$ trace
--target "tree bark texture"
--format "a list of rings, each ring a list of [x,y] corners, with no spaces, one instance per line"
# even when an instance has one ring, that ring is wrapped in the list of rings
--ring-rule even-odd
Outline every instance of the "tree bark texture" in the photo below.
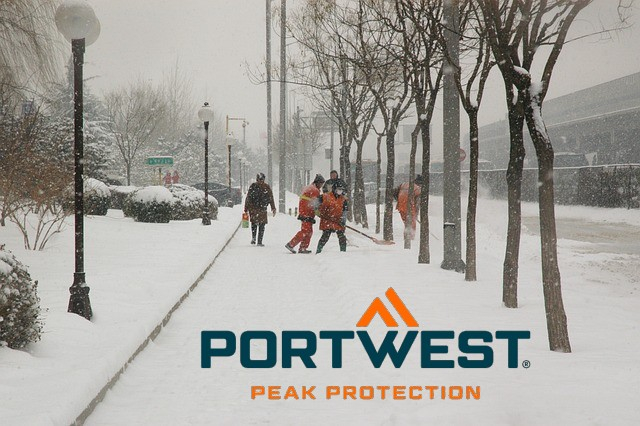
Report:
[[[478,131],[478,114],[477,110],[472,110],[467,112],[470,120],[469,126],[470,138],[470,166],[468,202],[466,224],[466,258],[465,281],[477,281],[476,260],[476,217],[478,193],[478,164],[479,154]]]
[[[421,189],[420,202],[420,237],[418,263],[430,264],[430,249],[429,238],[430,234],[429,217],[429,207],[430,163],[430,137],[429,124],[424,120],[421,121],[422,153],[422,171],[423,181]]]
[[[525,116],[528,129],[537,155],[538,163],[539,210],[540,228],[543,290],[549,343],[550,350],[560,352],[571,353],[571,348],[568,334],[567,319],[562,299],[561,280],[558,262],[557,247],[557,239],[555,219],[553,171],[554,151],[542,118],[541,109],[541,103],[538,97],[534,96],[526,100]]]
[[[524,121],[522,96],[518,96],[514,104],[509,98],[507,104],[509,109],[508,114],[510,138],[510,157],[506,176],[508,197],[508,219],[506,249],[503,267],[503,304],[509,308],[517,308],[518,304],[517,294],[519,253],[521,233],[521,195],[522,175],[525,153],[523,137],[523,127]]]

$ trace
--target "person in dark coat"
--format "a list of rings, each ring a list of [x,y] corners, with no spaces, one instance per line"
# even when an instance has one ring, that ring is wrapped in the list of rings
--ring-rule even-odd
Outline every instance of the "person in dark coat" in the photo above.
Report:
[[[267,208],[270,204],[273,216],[276,214],[276,209],[272,191],[270,187],[265,181],[265,177],[264,173],[258,173],[256,177],[256,182],[252,183],[248,190],[244,206],[244,212],[248,213],[250,218],[252,235],[251,244],[256,244],[256,232],[257,234],[257,246],[263,246],[263,239],[265,226],[268,222]]]
[[[340,251],[346,251],[347,242],[345,234],[346,217],[348,206],[346,196],[343,194],[345,189],[342,182],[336,182],[333,186],[333,191],[320,195],[321,203],[318,209],[320,218],[320,228],[323,232],[316,249],[316,254],[321,253],[325,244],[328,242],[330,236],[334,231],[337,234],[339,243]]]
[[[324,193],[328,193],[332,192],[334,186],[338,184],[340,184],[346,192],[346,184],[344,180],[340,178],[339,177],[338,173],[335,169],[330,172],[330,179],[325,182],[322,188],[322,192]]]

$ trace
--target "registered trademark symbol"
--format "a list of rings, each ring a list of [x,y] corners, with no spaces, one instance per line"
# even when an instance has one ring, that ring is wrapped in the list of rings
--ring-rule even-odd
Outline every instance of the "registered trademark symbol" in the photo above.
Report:
[[[522,363],[523,368],[527,369],[531,366],[531,362],[528,360],[524,360]]]

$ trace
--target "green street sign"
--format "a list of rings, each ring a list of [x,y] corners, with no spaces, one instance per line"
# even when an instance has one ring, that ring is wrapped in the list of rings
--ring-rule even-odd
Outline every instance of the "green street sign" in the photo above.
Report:
[[[173,157],[167,156],[162,156],[160,157],[148,157],[146,160],[146,164],[154,166],[159,165],[167,165],[172,166],[173,164]]]

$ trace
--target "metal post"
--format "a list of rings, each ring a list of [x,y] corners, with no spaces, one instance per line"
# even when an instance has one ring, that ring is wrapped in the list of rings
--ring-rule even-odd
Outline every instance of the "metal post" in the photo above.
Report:
[[[85,47],[85,39],[73,39],[72,44],[72,49],[74,72],[74,186],[75,194],[74,198],[75,216],[75,268],[73,284],[70,288],[70,298],[68,308],[68,312],[80,315],[90,320],[92,316],[92,310],[89,297],[90,288],[86,285],[84,267],[84,244],[83,167],[83,59]]]
[[[268,158],[267,177],[268,182],[273,182],[273,161],[272,154],[273,156],[272,133],[272,102],[271,79],[271,0],[266,0],[266,69],[267,91],[267,154]]]
[[[243,182],[242,169],[242,161],[243,160],[239,159],[239,180],[241,192],[245,191],[244,190]]]
[[[203,212],[202,223],[204,225],[211,225],[211,221],[210,216],[208,198],[208,130],[209,122],[205,120],[204,125],[205,132],[204,147],[204,180],[205,204]]]
[[[459,145],[460,135],[460,108],[458,94],[455,82],[454,67],[458,65],[459,45],[459,37],[457,33],[458,23],[458,0],[444,1],[443,13],[445,22],[449,23],[450,27],[445,29],[445,40],[452,63],[445,65],[450,68],[444,73],[443,84],[443,158],[444,162],[443,179],[443,209],[444,231],[443,237],[444,257],[441,268],[458,272],[464,272],[466,266],[461,258],[461,216],[460,183]]]
[[[228,144],[227,147],[228,145],[228,197],[231,197],[231,145]]]
[[[279,211],[285,214],[286,176],[286,0],[281,0],[281,32],[280,55],[280,135],[279,158]]]
[[[334,170],[334,125],[333,118],[331,118],[330,139],[330,170]]]

